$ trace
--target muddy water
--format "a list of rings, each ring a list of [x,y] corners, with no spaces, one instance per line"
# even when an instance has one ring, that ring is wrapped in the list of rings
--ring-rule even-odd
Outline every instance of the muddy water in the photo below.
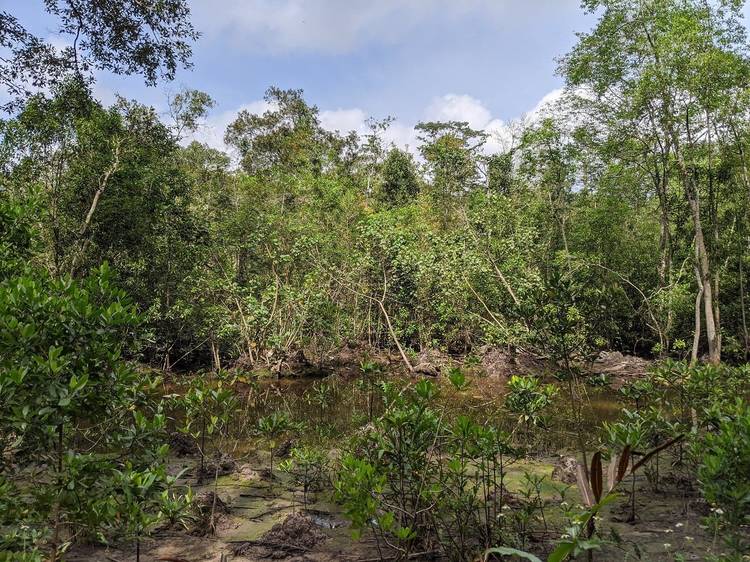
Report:
[[[243,430],[254,425],[260,417],[279,410],[287,412],[292,419],[306,423],[311,428],[298,438],[303,442],[323,446],[341,443],[341,437],[349,434],[383,412],[384,408],[380,393],[364,381],[334,374],[324,378],[307,378],[249,381],[238,384],[243,413],[235,420],[235,435],[242,436],[235,445],[242,451],[253,447],[256,439]],[[504,408],[506,385],[504,380],[478,377],[470,379],[470,387],[458,393],[445,379],[434,379],[438,389],[436,405],[450,416],[466,415],[472,417],[477,423],[494,425],[510,433],[518,426],[517,418]],[[544,423],[535,441],[536,453],[543,455],[577,449],[579,445],[576,418],[566,386],[562,385],[558,394],[544,415]],[[589,441],[593,445],[599,433],[602,422],[616,419],[624,406],[621,395],[611,388],[587,387],[583,391],[579,415]],[[404,392],[414,381],[398,377],[381,379]]]

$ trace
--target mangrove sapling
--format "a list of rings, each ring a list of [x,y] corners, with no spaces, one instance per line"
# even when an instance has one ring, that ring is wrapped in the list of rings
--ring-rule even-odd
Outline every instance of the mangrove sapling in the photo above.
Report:
[[[123,470],[115,470],[115,485],[120,491],[119,497],[123,498],[117,507],[119,514],[126,514],[122,519],[122,531],[125,537],[134,539],[136,543],[136,562],[140,562],[140,549],[142,537],[164,517],[164,510],[166,506],[162,502],[166,495],[172,493],[177,477],[168,476],[163,465],[158,465],[152,470],[141,471],[133,470],[132,465],[126,464]],[[174,506],[175,499],[169,501]]]
[[[653,383],[647,379],[638,379],[622,386],[619,391],[622,396],[627,400],[632,402],[635,407],[636,411],[640,411],[646,399],[653,396],[655,389]]]
[[[628,450],[631,461],[631,465],[635,465],[635,452],[644,445],[646,445],[647,432],[646,423],[643,417],[639,414],[626,409],[622,411],[625,419],[619,422],[610,423],[606,422],[603,425],[606,436],[607,443],[613,450],[620,451]],[[631,509],[628,522],[634,522],[636,519],[636,512],[635,489],[636,479],[635,470],[631,467],[631,496],[630,500]]]
[[[616,499],[618,495],[613,491],[627,474],[629,462],[632,458],[630,449],[627,445],[620,455],[612,454],[607,474],[607,486],[605,495],[605,483],[602,464],[602,454],[598,451],[593,455],[590,468],[586,469],[579,464],[577,470],[577,481],[586,509],[583,513],[578,514],[566,507],[566,515],[570,523],[558,545],[547,558],[547,562],[561,562],[571,556],[575,557],[585,552],[589,561],[593,561],[593,551],[600,547],[601,541],[594,536],[596,516],[602,508]],[[682,439],[682,434],[647,452],[637,463],[631,465],[631,473],[645,464],[657,453],[670,447]],[[486,561],[489,554],[518,555],[533,561],[539,561],[539,559],[527,553],[512,552],[508,549],[489,549],[484,556]]]
[[[476,463],[478,473],[476,477],[480,485],[480,505],[483,512],[483,521],[479,528],[484,529],[483,543],[486,549],[493,544],[506,543],[504,509],[507,505],[505,499],[505,483],[506,469],[517,457],[517,453],[511,445],[509,435],[493,427],[485,427],[481,426],[477,428],[476,437],[477,456]]]
[[[316,381],[304,394],[303,399],[309,404],[317,408],[319,418],[319,422],[323,422],[327,410],[334,399],[335,390],[332,384],[321,381]]]
[[[750,390],[750,369],[747,365],[739,367],[734,367],[727,365],[706,365],[695,365],[688,370],[688,375],[684,383],[686,396],[690,404],[693,428],[696,432],[701,425],[708,428],[717,426],[724,417],[723,412],[734,408],[737,397],[746,396]]]
[[[594,549],[599,548],[601,542],[595,538],[589,538],[585,530],[590,527],[593,520],[602,508],[613,501],[617,496],[613,494],[608,494],[601,501],[582,513],[571,516],[571,525],[567,527],[565,533],[551,553],[547,557],[547,562],[562,562],[571,557],[575,558],[583,553],[587,553],[590,561]],[[530,553],[518,549],[507,547],[496,547],[485,550],[483,560],[489,562],[491,556],[509,556],[518,557],[533,562],[542,562],[540,558]]]
[[[167,488],[162,491],[159,503],[159,519],[165,522],[168,527],[174,527],[178,525],[187,530],[195,518],[192,512],[192,508],[195,498],[192,488],[188,487],[184,493],[178,493],[174,488]]]
[[[421,533],[425,523],[421,514],[429,505],[428,487],[429,467],[434,453],[434,447],[440,431],[441,417],[428,406],[435,392],[434,386],[430,381],[421,380],[414,387],[418,399],[412,404],[395,405],[383,415],[377,428],[380,434],[374,453],[384,460],[384,472],[387,476],[388,488],[391,492],[384,499],[384,507],[395,512],[397,529],[410,529],[406,539],[397,536],[398,548],[406,553],[411,552],[414,544],[412,533]]]
[[[674,435],[691,430],[697,430],[697,413],[688,390],[688,381],[693,375],[694,367],[683,361],[677,361],[666,359],[655,366],[649,373],[649,378],[652,382],[655,391],[652,400],[658,405],[675,416],[676,420],[671,421]],[[683,442],[679,442],[677,465],[682,466],[684,462],[684,453]]]
[[[467,381],[466,377],[462,369],[458,367],[451,367],[448,371],[448,377],[449,381],[454,388],[459,391],[463,391],[467,389],[470,385],[469,381]]]
[[[129,487],[121,486],[117,471],[128,473],[134,479],[160,473],[167,447],[163,445],[165,418],[148,394],[150,379],[122,358],[140,318],[124,293],[111,286],[109,269],[106,264],[84,279],[55,279],[41,272],[5,279],[0,287],[0,395],[4,415],[0,416],[0,434],[14,437],[3,454],[12,454],[13,463],[3,467],[0,483],[0,535],[13,534],[20,524],[30,528],[21,535],[42,542],[21,544],[22,550],[46,549],[54,561],[59,559],[63,550],[78,540],[101,536],[121,526],[139,527],[137,505],[118,518],[118,505],[130,505]],[[28,493],[28,467],[36,472],[34,494]],[[150,486],[139,499],[150,502],[159,487]],[[6,549],[14,560],[17,540]]]
[[[547,519],[545,513],[545,502],[542,496],[542,492],[543,484],[546,479],[546,475],[539,475],[524,471],[523,480],[522,496],[526,499],[528,503],[535,507],[538,511],[542,520],[545,535],[548,531]]]
[[[386,476],[378,472],[374,465],[351,454],[346,454],[341,460],[341,467],[334,483],[334,487],[336,500],[342,504],[346,517],[351,521],[352,535],[358,539],[364,529],[370,528],[374,535],[379,553],[382,559],[381,543],[384,533],[388,530],[381,520],[388,514],[392,517],[392,512],[383,513],[380,509],[379,498],[386,488]]]
[[[667,419],[661,409],[654,406],[652,406],[642,413],[646,435],[645,440],[649,447],[654,447],[678,435],[684,433],[685,428],[678,422],[674,422]],[[657,451],[652,461],[646,464],[644,468],[644,472],[655,493],[659,493],[660,475],[660,452]]]
[[[235,394],[231,387],[231,381],[227,382],[220,376],[214,381],[199,374],[191,379],[187,391],[177,400],[184,413],[184,423],[180,429],[198,441],[200,460],[197,477],[197,482],[201,483],[205,475],[206,441],[208,437],[221,431],[226,425],[236,409],[237,402]]]
[[[689,397],[686,390],[686,383],[690,373],[690,366],[685,362],[676,361],[667,359],[656,364],[649,372],[649,378],[654,388],[653,401],[660,403],[676,413],[681,421],[686,424],[690,422],[689,412],[690,408]]]
[[[600,374],[587,376],[584,382],[590,386],[604,388],[609,388],[612,383],[611,377],[604,373],[598,373]]]
[[[365,508],[371,513],[374,524],[373,530],[382,542],[404,557],[414,552],[417,545],[426,545],[434,533],[433,512],[442,489],[434,484],[439,463],[440,445],[445,436],[440,415],[431,408],[431,401],[436,394],[435,384],[423,378],[411,387],[411,391],[398,394],[387,391],[387,411],[353,439],[354,450],[367,460],[344,462],[336,486],[340,500],[350,508],[353,527],[362,529],[360,516]],[[352,488],[355,479],[366,479],[384,483],[368,500]]]
[[[275,449],[277,445],[277,439],[283,434],[300,426],[294,423],[286,412],[280,411],[276,411],[259,419],[256,428],[256,433],[262,437],[267,442],[269,453],[269,476],[273,482],[273,464]]]
[[[505,405],[507,409],[518,416],[518,425],[524,427],[526,438],[531,436],[531,427],[546,427],[546,421],[543,414],[550,404],[553,398],[557,393],[557,388],[550,384],[543,385],[537,378],[530,376],[521,376],[513,375],[508,383],[509,392],[506,397]]]
[[[361,382],[366,386],[367,400],[367,417],[368,423],[372,423],[373,419],[374,402],[376,391],[376,379],[381,373],[382,369],[381,365],[374,361],[370,360],[365,360],[360,363],[360,371],[362,375]]]
[[[466,416],[459,416],[454,423],[443,423],[443,415],[433,402],[437,389],[431,381],[423,379],[411,387],[413,391],[389,398],[386,413],[353,439],[353,450],[367,461],[347,459],[337,480],[338,497],[352,512],[353,525],[366,508],[370,514],[378,540],[392,548],[402,557],[419,550],[439,548],[441,552],[455,560],[472,560],[481,549],[498,540],[513,540],[506,519],[511,511],[504,487],[506,466],[516,457],[508,435],[494,428],[481,426]],[[384,485],[369,498],[350,488],[354,479],[366,480],[380,478]]]
[[[559,367],[561,378],[566,382],[569,405],[571,409],[573,429],[578,445],[579,453],[586,465],[586,450],[585,435],[590,432],[584,425],[582,410],[584,403],[586,389],[579,379],[580,370],[576,362],[584,360],[592,354],[592,327],[587,316],[581,310],[582,296],[587,290],[586,283],[576,276],[567,249],[564,255],[565,263],[560,260],[553,260],[546,269],[547,273],[542,286],[537,288],[533,297],[524,303],[526,316],[532,320],[535,341]]]
[[[302,487],[303,499],[303,509],[307,510],[309,493],[314,490],[322,488],[326,481],[329,481],[329,461],[328,457],[324,451],[307,446],[294,449],[290,452],[290,458],[279,464],[279,469],[289,474],[293,477],[295,485]]]
[[[595,519],[593,515],[604,505],[614,500],[616,496],[614,489],[628,474],[633,475],[642,466],[651,460],[655,455],[681,441],[685,436],[680,434],[654,448],[642,455],[640,460],[635,461],[630,445],[626,444],[619,455],[613,451],[610,457],[610,462],[607,473],[606,493],[601,451],[594,452],[590,468],[577,464],[576,479],[584,504],[589,509],[586,515],[585,534],[582,526],[573,530],[576,537],[591,541],[595,532]],[[588,559],[593,560],[593,554],[589,548]],[[574,536],[569,531],[567,535]]]
[[[481,484],[473,461],[478,454],[477,441],[479,427],[466,416],[459,416],[449,431],[444,462],[440,470],[438,506],[443,515],[439,519],[440,526],[455,548],[462,560],[464,555],[470,555],[470,547],[474,533],[481,523],[476,517],[482,511],[478,500],[481,489]]]
[[[716,530],[720,531],[727,544],[738,558],[750,548],[746,530],[750,522],[750,407],[739,398],[733,408],[727,410],[716,432],[707,433],[703,438],[696,441],[694,447],[696,456],[701,459],[698,475],[701,492],[713,508],[710,519],[714,521]]]

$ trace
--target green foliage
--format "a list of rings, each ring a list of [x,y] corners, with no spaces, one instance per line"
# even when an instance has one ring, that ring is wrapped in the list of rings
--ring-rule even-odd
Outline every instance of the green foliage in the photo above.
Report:
[[[386,484],[386,475],[378,474],[374,466],[368,462],[350,454],[343,457],[341,461],[341,468],[335,482],[335,486],[337,501],[341,502],[346,516],[351,521],[353,537],[358,538],[363,530],[378,520],[378,495],[383,492]],[[381,515],[387,519],[394,517],[392,512],[385,512],[390,515]]]
[[[716,431],[707,434],[695,444],[695,455],[702,460],[698,472],[698,477],[703,495],[714,508],[712,517],[719,521],[728,545],[738,554],[745,552],[748,545],[742,529],[750,522],[750,407],[739,399],[733,409],[727,410]]]
[[[7,278],[13,274],[23,270],[27,262],[33,256],[35,241],[34,230],[31,218],[34,208],[39,202],[33,197],[29,202],[19,202],[7,197],[0,197],[0,280]]]
[[[262,115],[241,110],[224,137],[240,160],[197,142],[181,145],[214,105],[209,94],[187,89],[169,99],[169,125],[152,108],[122,98],[108,108],[93,98],[88,75],[95,70],[142,74],[150,85],[188,63],[194,33],[184,1],[48,0],[45,8],[76,41],[60,51],[26,30],[12,13],[0,13],[0,82],[7,87],[14,113],[0,123],[0,560],[55,558],[75,540],[139,539],[161,522],[186,525],[189,500],[166,470],[165,413],[155,394],[156,380],[127,361],[136,358],[167,370],[212,366],[215,374],[193,376],[171,404],[176,423],[199,442],[202,479],[206,449],[236,421],[237,401],[223,365],[235,365],[244,375],[327,368],[341,349],[402,356],[409,370],[435,350],[478,364],[501,350],[542,355],[568,389],[571,425],[583,454],[595,429],[583,416],[585,398],[579,377],[600,350],[659,356],[648,378],[623,385],[619,395],[635,407],[602,428],[618,482],[631,474],[631,515],[635,516],[635,471],[642,466],[655,492],[659,488],[660,451],[681,443],[669,468],[691,478],[695,462],[704,496],[714,507],[711,524],[740,553],[748,520],[748,411],[737,399],[748,395],[749,368],[719,363],[746,360],[750,351],[747,321],[748,164],[750,59],[739,0],[584,0],[584,9],[598,15],[593,29],[583,33],[558,68],[569,86],[553,110],[514,128],[511,149],[490,155],[487,132],[456,121],[418,124],[418,158],[384,140],[392,118],[367,120],[368,133],[331,132],[300,90],[270,87]],[[536,528],[547,524],[542,477],[528,473],[515,503],[505,486],[507,464],[519,454],[510,444],[541,434],[558,389],[530,376],[511,376],[504,408],[518,421],[512,434],[437,404],[440,396],[464,400],[470,382],[461,368],[447,370],[448,387],[420,378],[402,389],[372,360],[360,365],[369,423],[352,438],[335,480],[336,493],[357,533],[367,528],[400,558],[439,549],[455,560],[470,560],[493,544],[504,544],[485,555],[521,555]],[[602,452],[596,452],[580,490],[588,510],[567,512],[566,533],[547,560],[562,560],[599,547],[593,517],[611,497],[602,491]],[[328,457],[302,445],[281,466],[302,489],[303,501],[328,478]],[[270,451],[271,478],[277,442],[300,428],[284,406],[281,410],[260,407],[252,430]],[[332,379],[315,383],[300,400],[315,411],[318,433],[338,437],[338,425],[325,424],[342,390]],[[695,446],[683,449],[681,439],[689,433]],[[588,380],[605,387],[607,376]]]
[[[603,428],[606,438],[606,442],[616,450],[622,450],[626,447],[634,450],[640,448],[645,444],[647,436],[647,422],[641,414],[625,409],[623,412],[623,420],[615,422],[604,422]]]
[[[449,121],[451,122],[429,122],[419,123],[415,128],[423,144],[419,150],[428,163],[433,179],[432,183],[434,192],[440,198],[461,196],[477,186],[479,173],[478,162],[478,153],[486,141],[487,133],[473,129],[465,122]]]
[[[429,544],[440,544],[454,559],[467,560],[481,549],[480,545],[506,538],[515,539],[510,527],[508,496],[505,486],[506,465],[515,460],[515,451],[510,445],[509,436],[496,428],[479,425],[467,416],[458,416],[453,423],[445,421],[445,413],[435,408],[436,387],[432,381],[423,379],[412,386],[412,392],[400,394],[388,400],[386,412],[361,434],[352,438],[352,452],[344,456],[335,484],[338,500],[342,504],[356,534],[369,527],[380,544],[394,545],[397,551],[407,555]]]
[[[329,459],[325,451],[307,446],[293,448],[288,459],[278,464],[281,471],[291,474],[296,485],[302,488],[303,496],[303,507],[307,510],[308,496],[311,491],[322,489],[325,484],[330,482],[329,477]]]
[[[420,185],[413,159],[409,153],[393,147],[388,153],[383,164],[381,192],[382,199],[389,204],[394,205],[409,203],[419,194]]]
[[[198,472],[198,478],[199,482],[204,478],[204,462],[206,455],[206,439],[222,430],[229,422],[235,412],[237,405],[237,400],[234,393],[231,380],[225,380],[221,372],[215,380],[199,374],[191,379],[185,392],[175,399],[175,405],[184,418],[180,430],[189,434],[198,441],[201,460]]]
[[[0,395],[3,405],[0,415],[2,442],[2,520],[9,524],[6,549],[33,548],[36,541],[50,540],[52,550],[65,548],[58,530],[63,524],[77,527],[79,536],[103,539],[105,533],[143,534],[158,518],[160,493],[174,484],[164,470],[168,448],[164,443],[165,418],[160,405],[149,398],[153,382],[121,358],[124,350],[131,340],[139,319],[124,293],[111,286],[108,267],[104,266],[85,280],[54,279],[42,274],[5,279],[0,290]],[[40,478],[29,488],[25,470],[34,468]],[[115,453],[128,449],[127,459]],[[20,524],[23,535],[13,534]]]
[[[462,369],[458,367],[454,367],[449,369],[448,374],[448,378],[451,384],[456,390],[461,391],[466,390],[470,385]]]
[[[655,390],[652,382],[646,379],[639,379],[626,384],[621,387],[619,391],[622,396],[628,400],[634,403],[637,410],[648,397],[652,396]]]
[[[241,111],[234,122],[229,125],[225,138],[226,142],[240,152],[243,168],[251,175],[274,173],[278,168],[288,172],[310,171],[321,172],[332,137],[320,125],[317,107],[308,105],[303,98],[301,90],[283,90],[272,86],[266,92],[264,99],[271,108],[262,115],[255,115],[246,110]]]
[[[319,413],[319,420],[323,420],[326,412],[334,398],[336,390],[334,386],[325,382],[316,382],[312,387],[305,392],[304,397],[305,401],[316,408]]]
[[[543,385],[539,379],[531,376],[521,376],[513,375],[508,382],[509,391],[506,397],[505,406],[513,413],[517,415],[519,424],[524,424],[527,428],[531,425],[545,427],[545,420],[543,413],[549,406],[558,391],[554,385],[549,384]]]
[[[189,21],[190,12],[186,2],[179,0],[165,3],[145,4],[129,0],[113,6],[101,0],[87,0],[81,3],[65,0],[46,4],[45,9],[57,22],[54,35],[67,38],[61,52],[46,38],[38,37],[24,27],[12,13],[3,13],[3,45],[9,52],[0,65],[0,83],[14,99],[4,103],[1,109],[6,110],[18,104],[30,91],[55,85],[71,76],[82,81],[92,79],[94,70],[105,70],[118,74],[141,74],[149,85],[154,85],[158,78],[173,79],[178,67],[190,67],[191,43],[199,36]]]
[[[585,531],[588,527],[590,522],[602,509],[617,497],[613,494],[609,494],[592,507],[574,516],[570,525],[551,553],[546,557],[546,562],[561,562],[570,558],[575,558],[583,553],[600,548],[601,540],[587,536]],[[512,548],[504,547],[495,547],[485,551],[483,560],[490,560],[490,555],[511,556],[517,556],[535,562],[542,562],[539,558],[530,553]]]
[[[270,414],[259,419],[256,428],[256,433],[266,440],[270,454],[269,469],[273,478],[273,467],[274,451],[277,444],[277,439],[287,432],[301,428],[301,424],[293,422],[287,413],[279,410],[276,410]]]

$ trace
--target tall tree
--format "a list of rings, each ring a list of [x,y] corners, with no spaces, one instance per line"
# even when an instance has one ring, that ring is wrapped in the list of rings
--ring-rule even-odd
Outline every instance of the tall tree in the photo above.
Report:
[[[629,119],[639,127],[649,129],[653,138],[662,140],[663,149],[675,162],[676,175],[689,208],[693,231],[696,275],[706,332],[710,361],[715,363],[721,360],[720,267],[717,258],[720,225],[712,203],[717,200],[713,171],[717,136],[726,135],[730,125],[725,118],[727,107],[736,107],[738,95],[748,86],[749,69],[744,29],[741,24],[741,2],[730,0],[585,0],[584,7],[591,12],[601,10],[599,21],[592,32],[581,35],[578,44],[561,62],[560,68],[571,88],[585,88],[598,101],[609,100],[614,108],[626,107]]]
[[[93,70],[105,70],[118,74],[141,74],[149,85],[155,84],[159,78],[173,79],[178,68],[190,66],[191,43],[199,37],[189,20],[190,11],[186,0],[162,0],[158,2],[146,2],[138,0],[44,0],[46,12],[57,18],[58,26],[55,33],[71,42],[60,50],[48,41],[33,34],[11,13],[0,11],[0,46],[7,53],[0,57],[0,83],[13,97],[1,107],[7,110],[18,106],[25,97],[36,90],[52,87],[73,76],[86,81],[93,80]]]
[[[420,186],[413,157],[408,153],[397,148],[393,148],[388,152],[383,165],[383,177],[381,189],[382,197],[385,201],[391,204],[402,204],[414,198],[419,192]]]
[[[264,99],[269,108],[261,116],[245,110],[240,111],[235,121],[230,124],[226,131],[225,142],[239,152],[243,169],[251,175],[267,174],[273,171],[291,172],[310,171],[318,173],[323,169],[333,136],[320,126],[318,107],[308,105],[304,99],[302,90],[284,90],[274,87],[267,89]]]
[[[472,129],[467,122],[420,122],[415,128],[422,143],[420,151],[428,165],[435,191],[440,195],[460,196],[477,187],[479,180],[479,159],[482,148],[486,142],[487,136],[485,132]]]

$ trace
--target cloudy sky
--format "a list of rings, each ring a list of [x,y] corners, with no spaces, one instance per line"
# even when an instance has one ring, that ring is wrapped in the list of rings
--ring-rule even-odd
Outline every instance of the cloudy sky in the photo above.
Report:
[[[390,137],[400,144],[413,142],[412,125],[424,119],[451,119],[468,121],[473,127],[499,130],[504,123],[531,111],[543,100],[551,98],[563,83],[555,74],[555,58],[565,53],[575,42],[575,32],[589,29],[595,19],[582,13],[578,0],[190,0],[194,23],[203,36],[194,47],[194,69],[181,72],[174,83],[147,89],[138,79],[100,75],[95,93],[105,102],[111,102],[115,91],[163,109],[167,91],[175,91],[184,86],[207,91],[218,103],[199,138],[220,147],[224,128],[240,108],[262,111],[262,94],[269,85],[304,89],[307,100],[319,106],[325,127],[342,130],[361,130],[367,116],[397,118]],[[43,0],[0,0],[0,8],[15,14],[33,31],[55,41],[53,22],[43,17]]]

